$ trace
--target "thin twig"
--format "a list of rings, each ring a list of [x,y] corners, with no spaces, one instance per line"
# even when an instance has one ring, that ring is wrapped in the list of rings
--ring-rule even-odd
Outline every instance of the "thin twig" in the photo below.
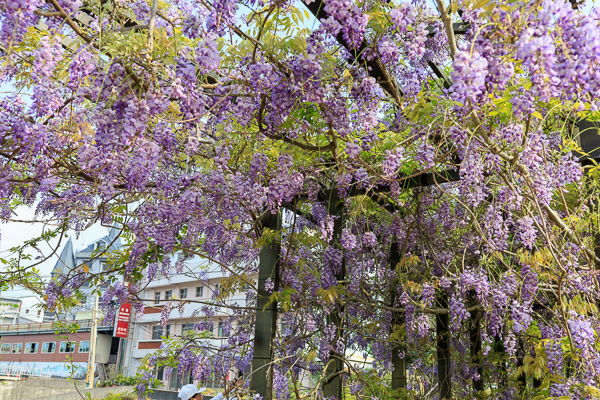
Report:
[[[442,21],[443,21],[445,29],[448,39],[449,48],[451,55],[453,59],[457,50],[456,41],[453,25],[452,15],[448,13],[443,0],[436,0],[438,11],[440,12]],[[452,2],[456,0],[450,0],[450,6],[452,6]]]
[[[153,47],[153,32],[154,30],[157,11],[158,4],[158,0],[153,0],[153,4],[152,9],[151,16],[150,20],[148,24],[148,53],[147,55],[148,59],[152,59]]]

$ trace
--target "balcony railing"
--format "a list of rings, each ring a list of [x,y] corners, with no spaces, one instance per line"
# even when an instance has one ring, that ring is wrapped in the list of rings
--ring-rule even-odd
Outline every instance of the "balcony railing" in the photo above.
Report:
[[[61,324],[65,323],[68,325],[75,323],[79,325],[80,329],[90,329],[92,326],[92,320],[67,321],[59,321],[38,323],[18,324],[4,324],[0,325],[0,333],[17,332],[38,331],[55,330],[60,329]],[[111,321],[107,321],[101,320],[97,327],[111,327],[115,324]]]

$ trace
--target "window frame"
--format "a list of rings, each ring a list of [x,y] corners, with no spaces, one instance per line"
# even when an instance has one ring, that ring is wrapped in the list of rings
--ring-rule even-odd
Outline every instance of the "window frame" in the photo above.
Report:
[[[189,331],[193,331],[194,329],[194,323],[190,323],[192,324],[182,324],[182,335],[184,335]]]
[[[186,288],[180,288],[180,299],[186,299],[187,297],[188,289]]]
[[[0,346],[0,354],[11,354],[12,348],[12,343],[2,343]],[[5,346],[8,346],[8,348],[5,352]]]
[[[61,341],[59,347],[59,353],[62,354],[73,354],[77,343],[76,341]],[[67,343],[70,344],[68,351],[62,351],[62,347],[63,343]]]
[[[197,299],[199,296],[200,298],[203,297],[204,287],[205,286],[199,286],[197,287],[196,288],[196,295]]]
[[[173,291],[171,290],[165,290],[165,301],[171,300],[169,299],[172,298],[173,294]]]
[[[152,340],[160,340],[162,336],[162,326],[158,325],[154,325],[156,326],[152,326],[151,339]],[[161,333],[157,335],[157,332],[159,332]]]
[[[170,337],[170,331],[171,325],[169,324],[167,325],[166,326],[166,335],[162,334],[164,333],[161,325],[156,325],[152,326],[152,339],[150,340],[161,340],[163,336]],[[155,334],[158,330],[160,333],[156,339],[155,335],[156,336]]]
[[[11,354],[22,354],[23,352],[23,343],[12,343],[11,350]],[[19,349],[18,353],[17,351],[16,353],[15,349],[17,346]]]
[[[229,335],[226,335],[225,332],[225,325],[223,321],[220,321],[218,325],[218,328],[217,337],[222,338],[227,338],[231,335],[231,331]]]
[[[25,345],[23,352],[23,354],[37,354],[39,349],[39,342],[27,342]],[[28,345],[35,345],[35,351],[33,352],[28,352],[27,349]]]
[[[159,304],[161,300],[161,296],[162,292],[160,291],[155,291],[154,294],[154,304]]]
[[[80,341],[78,345],[78,353],[89,353],[90,351],[90,345],[91,341],[89,340],[85,340],[87,341]],[[83,343],[87,343],[87,349],[86,351],[82,351],[81,348],[81,344]]]
[[[248,292],[251,288],[252,287],[248,282],[244,283],[240,289],[240,293],[244,293]]]
[[[41,354],[52,354],[56,353],[56,342],[43,342],[42,345],[41,350]],[[53,345],[52,351],[44,351],[44,345],[47,345],[45,344],[49,344]]]

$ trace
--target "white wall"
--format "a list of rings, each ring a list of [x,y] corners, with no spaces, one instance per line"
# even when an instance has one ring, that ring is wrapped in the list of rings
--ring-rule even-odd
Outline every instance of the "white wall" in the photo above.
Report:
[[[109,358],[112,339],[112,335],[99,334],[96,342],[97,346],[97,353],[96,351],[97,357],[96,362],[101,363],[108,363]]]

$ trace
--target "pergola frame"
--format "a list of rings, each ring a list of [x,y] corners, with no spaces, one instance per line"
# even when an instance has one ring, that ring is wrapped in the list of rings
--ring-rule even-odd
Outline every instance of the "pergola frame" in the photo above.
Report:
[[[262,247],[260,254],[254,345],[252,368],[251,390],[261,394],[264,400],[272,400],[274,343],[277,328],[277,302],[269,302],[269,293],[265,286],[267,279],[271,279],[276,292],[279,288],[279,267],[281,244],[273,240]],[[353,57],[348,62],[358,62],[366,65],[368,72],[393,101],[399,104],[404,93],[397,81],[386,69],[382,62],[377,58],[367,60],[362,58],[363,51],[367,46],[365,42],[358,48],[353,48],[346,43],[341,33],[335,38]],[[448,314],[436,314],[438,380],[440,399],[448,399],[452,397],[449,351]],[[581,158],[582,165],[586,165],[590,158],[597,159],[600,155],[600,138],[597,134],[598,124],[585,120],[574,121],[581,131],[580,140],[583,151],[591,156]],[[329,366],[326,371],[327,376],[323,389],[324,396],[343,399],[343,389],[342,382],[343,366],[341,355],[331,354]],[[458,170],[423,173],[418,176],[403,181],[403,189],[422,187],[457,181],[461,178]],[[320,200],[328,200],[328,214],[340,217],[335,220],[333,243],[337,247],[345,221],[345,208],[331,187],[321,191]],[[398,355],[404,350],[403,346],[395,345],[392,349],[392,389],[406,388],[406,360]],[[480,325],[478,311],[471,311],[469,322],[472,360],[476,366],[480,364],[477,354],[481,351]],[[262,226],[276,232],[282,228],[282,211],[276,214],[268,214],[261,220]],[[450,88],[452,83],[445,73],[442,67],[432,62],[427,62],[430,68],[446,89]],[[306,6],[318,20],[327,19],[323,0],[316,0]],[[395,268],[399,261],[397,243],[393,243],[389,259],[390,268]],[[88,26],[91,20],[90,16],[80,11],[72,17],[73,21]],[[453,23],[454,34],[465,34],[470,26],[465,23]],[[352,189],[350,195],[369,195],[379,202],[380,198],[375,192]],[[400,325],[404,323],[404,315],[398,312],[393,312],[393,325]],[[330,317],[330,322],[335,324],[340,332],[341,322],[339,315],[333,313]],[[447,300],[443,295],[437,299],[439,308],[447,308]],[[73,41],[65,37],[62,44],[65,49],[72,50]],[[595,254],[600,257],[600,233],[596,237]],[[473,382],[474,391],[483,390],[483,381]],[[342,281],[345,277],[345,261],[340,273],[336,278]],[[429,37],[437,34],[429,26]],[[288,207],[292,212],[296,212],[292,207]],[[44,26],[36,27],[43,30]]]
[[[362,59],[363,50],[367,47],[365,41],[356,49],[346,43],[341,32],[335,38],[352,56],[348,63],[358,62],[364,64],[369,75],[374,78],[387,95],[398,104],[404,93],[399,84],[377,57],[370,59]],[[450,356],[450,338],[448,322],[448,314],[436,314],[437,359],[439,399],[452,399],[452,390]],[[267,330],[263,327],[273,323],[272,317],[277,313],[276,308],[263,311],[257,302],[254,348],[255,355],[273,354],[273,347],[275,330]],[[343,366],[338,355],[332,354],[327,368],[325,382],[323,388],[323,396],[343,399],[342,370]],[[575,122],[581,132],[580,139],[582,150],[593,158],[600,158],[600,136],[597,135],[599,125],[586,120],[579,120]],[[457,169],[438,172],[421,173],[418,177],[408,179],[403,182],[403,188],[422,187],[461,180]],[[480,312],[471,310],[468,323],[471,346],[471,361],[482,375],[481,358]],[[406,360],[398,355],[405,350],[403,346],[397,345],[392,348],[391,360],[393,367],[391,385],[393,390],[406,388],[407,381],[406,370]],[[252,371],[251,388],[262,396],[264,400],[272,400],[272,367],[265,373],[259,373],[255,370]],[[329,201],[328,208],[330,215],[344,216],[344,206],[340,207],[341,199],[332,195],[333,189],[324,189],[329,196],[320,195],[321,199]],[[315,0],[306,6],[319,21],[325,19],[329,16],[324,10],[324,0]],[[441,79],[445,88],[448,89],[453,85],[442,67],[432,62],[427,63],[436,76]],[[333,245],[338,246],[343,226],[343,218],[338,218],[334,227]],[[399,261],[399,254],[395,242],[390,253],[390,268],[394,269]],[[471,25],[465,23],[453,23],[454,34],[465,34]],[[370,195],[376,201],[380,202],[380,197],[374,192],[359,191],[354,188],[349,195]],[[404,315],[394,311],[392,326],[404,324]],[[260,270],[259,274],[266,273],[273,277],[279,274],[276,263],[267,263],[274,268],[268,272]],[[438,307],[448,309],[447,298],[442,295],[437,298]],[[484,390],[483,380],[473,381],[474,392]],[[341,321],[338,316],[334,316],[329,320],[336,325],[339,333]],[[600,233],[596,237],[596,254],[600,257]],[[266,290],[259,277],[258,296]],[[279,258],[279,254],[265,253],[267,259]],[[268,338],[255,336],[271,331],[272,336]],[[588,163],[590,157],[581,157],[582,165]],[[429,36],[435,35],[434,29],[428,26]],[[263,365],[263,357],[255,365]],[[337,280],[344,280],[345,276],[338,276]],[[539,386],[540,382],[536,380],[533,386]],[[270,251],[274,251],[275,247],[269,246]],[[345,272],[345,262],[341,274]],[[271,388],[263,392],[262,388]],[[261,267],[263,254],[261,250]],[[289,207],[290,211],[295,212],[293,208]],[[272,347],[263,348],[267,344]],[[520,380],[524,382],[524,376]]]

